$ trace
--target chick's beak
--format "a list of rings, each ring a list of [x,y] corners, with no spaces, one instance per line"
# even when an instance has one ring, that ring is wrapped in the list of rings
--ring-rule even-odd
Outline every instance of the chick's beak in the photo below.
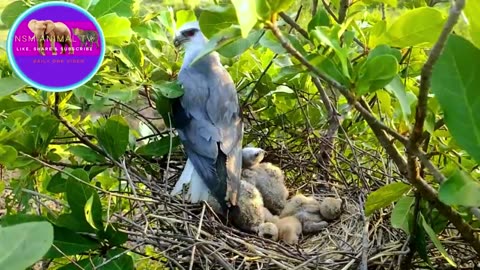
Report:
[[[182,36],[176,36],[174,39],[174,46],[177,47],[181,46],[187,39]]]

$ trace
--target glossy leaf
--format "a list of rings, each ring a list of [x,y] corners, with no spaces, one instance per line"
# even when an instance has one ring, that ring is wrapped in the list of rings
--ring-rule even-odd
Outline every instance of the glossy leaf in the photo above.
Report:
[[[198,61],[206,55],[227,45],[240,38],[240,29],[234,26],[223,30],[213,36],[207,43],[204,48],[190,64],[190,66],[194,65]]]
[[[429,7],[424,7],[415,9],[406,12],[396,19],[388,29],[385,35],[385,40],[389,45],[403,48],[411,46],[431,46],[438,38],[442,29],[446,19],[442,14],[442,12],[437,9]]]
[[[203,34],[209,39],[210,39],[221,31],[227,29],[232,25],[237,23],[236,13],[234,7],[230,5],[226,6],[219,6],[202,11],[199,17],[199,24]]]
[[[132,7],[134,2],[134,0],[99,0],[97,4],[91,9],[91,14],[95,16],[96,17],[100,17],[107,14],[111,13],[115,13],[119,16],[124,17],[132,17],[133,13],[132,11]]]
[[[98,22],[102,28],[107,45],[113,45],[120,46],[130,41],[133,33],[130,22],[127,18],[123,17],[119,17],[116,13],[111,13],[103,16],[97,19]]]
[[[65,255],[73,255],[78,254],[99,248],[101,246],[100,243],[78,234],[68,229],[56,226],[54,226],[54,239],[53,243],[55,247],[51,247],[49,251],[45,254],[44,258],[47,259],[59,258]],[[60,251],[56,250],[59,249]]]
[[[126,150],[128,145],[129,127],[126,121],[121,116],[117,115],[109,118],[107,120],[104,124],[97,128],[97,138],[101,147],[114,159],[118,159],[124,154]]]
[[[460,36],[450,36],[442,53],[433,69],[431,88],[443,111],[445,123],[456,142],[464,149],[478,162],[480,162],[480,110],[477,108],[480,103],[480,94],[478,86],[480,83],[480,70],[477,65],[471,64],[480,61],[480,49],[476,48],[473,44],[461,37]]]
[[[402,82],[400,77],[397,75],[385,86],[385,89],[394,95],[397,99],[399,101],[403,116],[403,118],[406,122],[408,120],[411,114],[411,110],[410,106],[411,104],[407,96],[406,90]]]
[[[27,85],[25,82],[18,78],[14,77],[8,77],[6,78],[0,78],[0,99],[1,99],[7,96],[15,93],[23,89]]]
[[[176,27],[179,28],[185,23],[188,22],[192,21],[196,21],[197,19],[193,10],[178,10],[176,13]]]
[[[392,203],[396,201],[401,197],[408,191],[410,190],[410,186],[402,182],[395,182],[384,186],[369,194],[366,201],[365,206],[365,213],[367,216],[372,214],[375,211],[384,207],[388,206]]]
[[[86,161],[89,162],[93,163],[98,162],[105,162],[105,158],[90,148],[82,145],[73,145],[68,148],[68,151],[72,153],[74,155],[81,158]]]
[[[443,202],[450,205],[457,205],[469,207],[480,207],[480,183],[471,177],[469,174],[462,170],[458,170],[450,176],[445,182],[441,184],[439,191],[439,199]]]
[[[452,260],[446,251],[435,233],[428,223],[426,221],[422,214],[420,214],[420,220],[425,231],[435,246],[440,252],[445,259],[451,266],[456,267],[457,267],[456,263]]]
[[[57,172],[51,177],[49,182],[48,183],[47,187],[47,191],[54,193],[59,193],[66,192],[66,190],[67,178],[64,177],[61,172]]]
[[[251,31],[248,36],[249,37],[245,38],[238,39],[229,44],[226,45],[218,49],[218,53],[225,57],[229,58],[233,58],[239,55],[240,55],[250,48],[255,42],[259,41],[260,36],[262,35],[262,31]]]
[[[242,38],[247,38],[251,29],[253,28],[257,21],[256,4],[255,0],[231,0],[235,8],[236,14],[241,31]]]
[[[413,210],[412,206],[414,205],[415,199],[414,197],[407,196],[403,197],[396,203],[391,215],[391,221],[392,227],[396,228],[401,229],[407,234],[411,234],[414,225],[413,222]]]
[[[330,18],[327,12],[323,8],[319,8],[316,13],[309,23],[307,28],[309,32],[313,30],[318,26],[330,26],[331,23]]]
[[[480,48],[480,18],[478,15],[478,13],[480,9],[480,1],[466,1],[464,10],[463,10],[468,20],[471,40],[472,40],[475,45],[479,48]]]
[[[41,259],[50,248],[53,242],[54,234],[52,225],[48,222],[44,221],[38,222],[30,222],[22,223],[6,227],[0,227],[0,269],[25,269]]]
[[[1,13],[0,18],[3,23],[9,27],[11,27],[13,24],[16,18],[18,18],[22,13],[28,9],[28,6],[22,1],[14,1],[5,6],[2,12]]]
[[[167,98],[172,99],[182,96],[184,92],[182,86],[176,81],[172,81],[174,82],[167,82],[157,83],[153,85],[154,90],[158,93]]]
[[[175,138],[170,139],[170,137],[163,137],[163,138],[157,141],[151,142],[138,148],[136,151],[137,154],[148,156],[155,156],[160,157],[165,155],[167,155],[171,148],[172,150],[180,144],[180,141],[178,137],[173,137]]]
[[[398,63],[395,57],[386,53],[385,55],[374,56],[366,61],[359,71],[357,85],[357,93],[361,95],[366,93],[380,89],[384,87],[392,81],[397,74],[398,70]]]

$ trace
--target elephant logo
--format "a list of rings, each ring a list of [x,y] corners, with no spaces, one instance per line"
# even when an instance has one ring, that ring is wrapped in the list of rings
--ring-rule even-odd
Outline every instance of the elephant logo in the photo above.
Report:
[[[77,5],[68,2],[48,1],[30,7],[16,18],[8,33],[6,46],[8,59],[16,75],[34,88],[47,91],[61,92],[75,89],[91,80],[100,68],[104,58],[106,43],[102,29],[98,22],[89,12]]]
[[[69,29],[64,23],[60,22],[54,22],[50,20],[39,20],[33,19],[28,22],[28,28],[34,33],[36,41],[38,46],[38,50],[41,55],[45,55],[45,40],[49,40],[51,47],[52,55],[57,55],[55,44],[57,42],[61,44],[61,53],[63,54],[66,52],[65,47],[68,46],[70,55],[74,53],[72,45],[71,33]]]

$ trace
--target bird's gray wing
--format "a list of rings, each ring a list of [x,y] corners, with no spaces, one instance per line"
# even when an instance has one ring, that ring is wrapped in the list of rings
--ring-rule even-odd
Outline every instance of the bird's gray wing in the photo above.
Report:
[[[179,75],[179,81],[183,86],[185,93],[181,100],[181,104],[190,123],[183,134],[187,142],[183,144],[189,149],[186,153],[199,159],[195,165],[200,170],[206,169],[206,162],[210,169],[217,172],[217,181],[210,179],[204,179],[208,182],[219,184],[227,182],[227,192],[228,198],[232,204],[236,205],[236,199],[240,185],[241,163],[241,149],[243,129],[237,94],[232,79],[224,68],[220,65],[212,65],[207,68],[196,64],[196,68],[184,68]]]

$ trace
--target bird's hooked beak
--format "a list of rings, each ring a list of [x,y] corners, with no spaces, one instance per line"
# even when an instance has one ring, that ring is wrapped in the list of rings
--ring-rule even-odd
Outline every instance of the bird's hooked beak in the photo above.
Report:
[[[179,47],[188,40],[187,38],[182,35],[181,35],[174,37],[174,46],[178,48]]]

